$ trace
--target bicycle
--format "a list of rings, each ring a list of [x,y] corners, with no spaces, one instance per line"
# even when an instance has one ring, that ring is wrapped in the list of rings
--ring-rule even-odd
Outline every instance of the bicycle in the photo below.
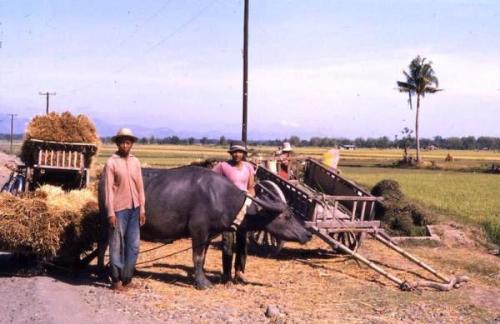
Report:
[[[5,166],[12,171],[7,182],[2,186],[1,192],[6,192],[10,193],[15,196],[24,191],[26,183],[26,178],[21,168],[16,164],[14,168],[12,165],[6,164]]]

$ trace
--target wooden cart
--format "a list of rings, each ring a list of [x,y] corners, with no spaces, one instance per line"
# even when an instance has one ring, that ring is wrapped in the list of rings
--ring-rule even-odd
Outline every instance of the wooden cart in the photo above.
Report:
[[[68,190],[85,188],[89,184],[90,174],[91,160],[97,151],[97,145],[88,143],[74,143],[47,141],[31,139],[24,142],[22,155],[26,165],[25,170],[26,182],[25,191],[33,190],[37,187],[44,184],[50,184],[60,186]]]
[[[402,290],[411,290],[417,287],[431,287],[442,290],[449,290],[460,285],[462,281],[467,281],[467,277],[454,277],[450,278],[438,272],[428,265],[398,246],[380,227],[380,221],[374,220],[376,204],[382,201],[382,197],[375,197],[354,183],[341,176],[336,170],[329,168],[318,161],[311,159],[307,159],[303,161],[294,161],[295,165],[300,165],[301,169],[296,167],[295,180],[283,179],[263,166],[259,165],[256,172],[257,181],[256,190],[263,190],[284,200],[292,211],[303,219],[307,229],[328,244],[335,250],[351,256],[397,284]],[[399,278],[357,252],[365,235],[368,235],[439,278],[442,282],[426,282],[410,283]],[[278,252],[284,243],[265,232],[256,232],[251,234],[250,241],[256,248]]]
[[[336,170],[330,169],[318,161],[311,159],[307,159],[300,162],[301,170],[295,173],[299,179],[293,180],[285,180],[265,167],[259,165],[256,172],[258,183],[257,190],[263,190],[263,186],[268,190],[276,191],[271,183],[276,184],[292,211],[303,219],[308,227],[315,226],[326,231],[328,235],[344,244],[354,251],[358,249],[363,237],[363,233],[375,230],[380,228],[380,222],[374,219],[375,205],[381,198],[375,197],[354,183],[341,176]],[[250,240],[252,244],[272,255],[276,255],[284,243],[265,232],[256,232],[251,235]]]

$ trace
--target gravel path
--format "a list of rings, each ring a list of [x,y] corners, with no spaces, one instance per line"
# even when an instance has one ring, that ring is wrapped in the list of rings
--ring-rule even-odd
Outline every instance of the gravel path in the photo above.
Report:
[[[0,295],[2,299],[0,306],[0,323],[105,323],[164,323],[167,318],[151,306],[155,298],[154,294],[146,289],[139,289],[135,292],[117,293],[110,290],[108,285],[87,274],[83,274],[76,276],[54,276],[10,277],[3,273],[0,279]],[[16,272],[16,262],[11,255],[0,252],[0,270]]]
[[[0,296],[4,297],[0,306],[0,323],[102,323],[159,323],[164,322],[159,314],[155,314],[155,310],[149,309],[145,304],[146,300],[132,302],[131,297],[126,294],[117,294],[106,288],[91,286],[77,286],[49,277],[40,276],[28,278],[0,278]]]

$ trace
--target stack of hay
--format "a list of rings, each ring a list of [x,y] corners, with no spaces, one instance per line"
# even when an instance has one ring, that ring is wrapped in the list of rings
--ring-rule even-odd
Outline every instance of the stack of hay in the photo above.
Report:
[[[35,192],[21,197],[16,197],[6,193],[0,193],[0,249],[9,251],[36,255],[40,257],[63,256],[78,257],[82,252],[91,250],[99,235],[99,217],[97,200],[95,194],[87,189],[65,192],[58,187],[45,185]]]
[[[436,217],[433,213],[422,207],[408,200],[402,191],[398,182],[393,180],[382,180],[374,186],[371,192],[373,196],[380,196],[384,197],[384,202],[377,207],[376,218],[381,220],[382,226],[388,230],[392,235],[407,236],[419,236],[426,235],[426,230],[425,226],[432,224],[436,221]]]
[[[21,150],[21,160],[29,165],[32,158],[33,149],[29,142],[30,139],[34,139],[46,141],[51,141],[65,143],[76,143],[99,144],[99,139],[97,135],[96,128],[92,121],[85,115],[74,116],[69,112],[60,113],[52,112],[47,115],[39,115],[34,117],[29,124],[26,130],[25,138]],[[94,150],[93,154],[97,153]]]
[[[93,143],[97,144],[99,140],[96,134],[96,129],[94,125],[87,116],[83,115],[74,116],[69,112],[60,113],[52,112],[47,115],[41,115],[35,116],[29,124],[26,131],[26,139],[36,139],[48,141],[83,143]]]

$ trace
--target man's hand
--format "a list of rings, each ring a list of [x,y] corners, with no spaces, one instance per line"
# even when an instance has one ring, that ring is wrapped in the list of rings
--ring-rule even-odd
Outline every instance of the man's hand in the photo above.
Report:
[[[108,217],[108,221],[109,225],[113,228],[115,228],[117,223],[117,220],[115,215],[109,215]]]
[[[143,226],[144,225],[146,221],[146,217],[145,212],[141,212],[140,214],[139,223],[140,221],[140,226]]]

